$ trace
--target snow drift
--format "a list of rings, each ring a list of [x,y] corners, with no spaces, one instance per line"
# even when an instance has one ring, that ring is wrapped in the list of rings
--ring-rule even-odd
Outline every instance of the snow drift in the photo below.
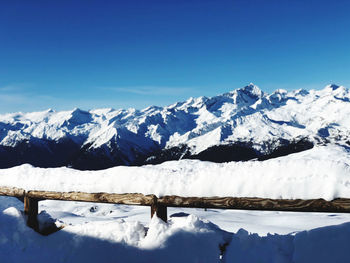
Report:
[[[66,226],[64,229],[49,236],[42,236],[25,226],[25,221],[20,210],[10,206],[0,212],[0,252],[1,262],[7,263],[18,262],[50,262],[54,263],[63,262],[155,262],[184,262],[188,263],[203,262],[214,262],[267,263],[276,262],[280,263],[327,262],[349,262],[348,245],[350,241],[350,223],[345,223],[333,226],[328,226],[287,235],[271,234],[264,236],[253,234],[241,229],[236,233],[224,231],[214,224],[193,215],[178,217],[172,217],[167,224],[155,217],[151,221],[148,227],[138,222],[127,222],[122,219],[108,221],[80,223]]]
[[[350,198],[350,148],[341,146],[329,145],[316,147],[306,151],[264,161],[256,161],[221,163],[222,164],[192,160],[171,161],[158,165],[148,165],[140,167],[133,167],[121,166],[99,171],[81,171],[68,168],[37,168],[27,165],[0,170],[0,179],[1,185],[23,188],[27,190],[99,192],[116,193],[133,193],[154,194],[160,196],[169,195],[192,196],[202,197],[219,196],[276,198],[295,199],[307,199],[322,198],[329,200],[340,197]]]

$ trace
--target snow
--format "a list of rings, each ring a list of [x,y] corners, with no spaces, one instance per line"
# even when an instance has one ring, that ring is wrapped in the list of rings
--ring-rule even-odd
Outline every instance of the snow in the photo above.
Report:
[[[182,145],[188,145],[194,153],[198,153],[213,145],[231,143],[239,141],[253,142],[256,150],[264,153],[264,143],[279,138],[287,140],[293,140],[304,137],[316,143],[325,139],[331,142],[344,142],[349,141],[350,137],[349,127],[350,123],[350,91],[343,86],[329,85],[320,90],[297,90],[288,92],[284,90],[277,90],[271,94],[263,93],[254,83],[243,88],[210,98],[205,97],[191,98],[184,102],[179,102],[164,108],[152,106],[142,110],[129,109],[125,110],[101,109],[86,111],[75,109],[71,111],[56,112],[51,109],[43,112],[23,113],[16,113],[0,115],[0,145],[7,146],[13,146],[22,141],[34,139],[59,141],[65,138],[70,138],[81,146],[87,145],[92,149],[102,147],[112,141],[124,149],[136,147],[142,152],[152,152],[156,146],[160,149]],[[134,134],[134,146],[128,141],[130,134]],[[130,150],[128,161],[135,158]],[[219,126],[226,129],[217,130]]]
[[[175,208],[168,208],[168,212],[169,218],[193,215],[208,220],[228,232],[237,232],[241,227],[250,232],[259,234],[261,236],[265,236],[269,233],[288,234],[306,230],[310,230],[317,227],[322,227],[330,225],[339,224],[350,221],[350,214],[311,213],[287,212],[255,211],[215,209]],[[107,222],[122,219],[128,222],[133,222],[137,221],[146,226],[150,223],[150,207],[120,205],[96,203],[55,201],[51,200],[39,202],[40,206],[40,211],[45,211],[54,218],[59,219],[60,224],[69,225],[99,221]],[[16,208],[23,209],[23,203]]]
[[[171,195],[205,197],[216,196],[251,197],[297,199],[313,199],[322,198],[329,200],[341,197],[350,199],[350,148],[337,145],[328,145],[326,146],[318,146],[306,151],[264,161],[231,162],[220,164],[195,160],[170,161],[159,165],[148,165],[140,167],[132,167],[120,166],[104,170],[94,171],[81,171],[68,168],[38,168],[26,165],[0,170],[0,181],[2,186],[12,186],[29,190],[98,192],[117,193],[131,193],[154,194],[158,196]]]
[[[41,236],[25,226],[25,221],[20,211],[14,207],[9,207],[0,213],[0,225],[5,227],[0,228],[0,256],[3,262],[116,262],[162,262],[217,262],[220,254],[219,245],[227,242],[231,235],[208,222],[204,222],[195,216],[184,217],[165,223],[154,216],[147,228],[138,222],[127,222],[122,219],[108,222],[98,221],[67,226],[62,230],[48,236]]]
[[[37,168],[27,164],[7,169],[0,169],[0,185],[19,187],[28,190],[68,191],[157,194],[155,195],[257,197],[295,199],[323,198],[329,200],[340,197],[350,198],[350,133],[350,91],[343,86],[329,85],[321,90],[299,90],[293,91],[277,90],[271,94],[263,93],[254,83],[243,88],[210,98],[193,98],[163,108],[154,106],[141,110],[130,109],[126,110],[102,109],[87,111],[78,109],[58,112],[51,110],[29,113],[15,113],[0,115],[0,145],[13,147],[24,141],[58,141],[68,138],[82,146],[94,148],[116,145],[132,159],[133,148],[145,152],[159,148],[188,145],[193,153],[198,153],[213,145],[226,144],[238,141],[252,142],[256,150],[265,152],[264,143],[277,139],[292,140],[304,137],[315,143],[315,147],[309,150],[265,161],[230,162],[221,164],[191,160],[170,161],[162,164],[137,167],[121,166],[99,171],[80,171],[68,168]],[[16,198],[0,197],[0,262],[228,262],[276,262],[281,263],[318,262],[350,262],[348,250],[350,239],[350,214],[303,213],[169,208],[170,219],[167,224],[155,217],[151,221],[149,207],[125,206],[121,205],[51,201],[41,201],[39,219],[41,227],[52,223],[65,228],[48,236],[42,236],[26,226],[23,214],[23,204]]]
[[[52,223],[64,228],[48,236],[42,236],[26,226],[23,214],[23,203],[16,198],[0,197],[0,254],[1,262],[119,262],[257,262],[299,263],[306,262],[349,262],[348,245],[350,241],[350,214],[322,213],[306,213],[176,208],[168,208],[169,219],[166,223],[156,217],[150,218],[150,208],[146,207],[49,200],[39,202],[39,217],[40,228]],[[27,165],[0,170],[0,181],[2,185],[41,190],[103,192],[131,192],[154,193],[158,195],[171,194],[198,196],[253,196],[279,198],[325,198],[329,200],[338,197],[350,197],[350,151],[348,147],[337,145],[315,146],[309,150],[265,161],[232,162],[220,164],[190,160],[166,162],[160,165],[150,165],[139,167],[128,167],[122,166],[100,171],[82,171],[66,168],[37,168]]]
[[[243,229],[237,232],[227,249],[226,258],[233,260],[227,262],[233,262],[248,263],[257,262],[268,263],[273,262],[284,263],[293,262],[297,263],[306,262],[349,262],[350,258],[348,251],[348,243],[350,239],[350,222],[335,226],[329,226],[308,231],[299,232],[294,235],[269,235],[265,237],[261,237],[256,234],[250,234]]]
[[[18,199],[0,196],[0,261],[5,263],[16,262],[171,262],[238,262],[242,263],[275,262],[293,263],[304,262],[349,262],[348,246],[350,239],[350,214],[297,213],[219,210],[187,209],[173,208],[169,211],[170,219],[167,224],[155,217],[150,221],[150,210],[134,206],[55,201],[40,201],[40,214],[49,215],[56,220],[56,224],[65,224],[63,229],[48,236],[42,236],[25,226],[25,221],[22,214],[23,204]],[[220,249],[225,243],[226,248],[223,254]],[[264,233],[270,227],[270,233]]]

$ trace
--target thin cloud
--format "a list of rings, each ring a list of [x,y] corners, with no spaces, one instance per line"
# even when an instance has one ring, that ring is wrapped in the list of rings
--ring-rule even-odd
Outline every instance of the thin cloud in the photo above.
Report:
[[[25,98],[23,95],[15,94],[1,94],[0,92],[0,102],[3,103],[17,103],[17,104],[25,102],[26,99]]]
[[[9,103],[16,104],[24,103],[26,100],[25,101],[25,96],[20,92],[21,88],[17,85],[8,85],[0,87],[0,103],[3,104]]]
[[[22,112],[34,111],[43,110],[48,107],[50,103],[55,102],[56,98],[49,96],[45,96],[31,92],[27,91],[26,87],[27,88],[31,86],[27,84],[12,84],[0,87],[0,112],[2,113],[17,112],[21,111]]]
[[[26,88],[29,88],[33,86],[32,84],[20,83],[16,83],[14,84],[10,84],[2,86],[0,86],[0,93],[3,92],[12,92],[10,93],[20,92],[24,90],[26,90]]]
[[[8,85],[0,87],[0,92],[12,92],[18,90],[18,87],[10,85]]]
[[[19,84],[18,85],[13,84],[0,87],[0,113],[18,112],[19,111],[24,112],[41,111],[51,108],[57,110],[69,110],[78,107],[85,110],[100,108],[113,108],[117,109],[124,108],[131,108],[142,109],[151,105],[164,106],[169,105],[175,102],[175,97],[193,96],[193,93],[198,92],[198,89],[191,87],[175,87],[153,86],[111,87],[100,87],[100,88],[111,91],[113,93],[123,93],[123,96],[110,96],[106,99],[94,99],[81,97],[79,98],[68,98],[63,96],[53,96],[49,94],[41,93],[36,93],[26,88],[29,85]],[[129,94],[134,94],[138,96],[126,96]]]
[[[103,108],[125,109],[130,108],[142,109],[152,104],[152,100],[139,100],[131,99],[127,100],[123,99],[116,99],[100,100],[79,98],[81,99],[73,98],[69,98],[56,97],[45,94],[13,93],[5,93],[0,90],[0,114],[15,112],[30,112],[43,111],[49,109],[53,109],[58,111],[67,110],[71,110],[78,107],[83,110],[87,110]]]

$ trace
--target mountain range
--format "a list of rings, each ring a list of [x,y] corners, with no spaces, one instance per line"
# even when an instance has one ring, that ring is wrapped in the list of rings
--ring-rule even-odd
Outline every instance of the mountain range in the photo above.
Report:
[[[187,158],[218,162],[255,160],[263,160],[309,149],[318,144],[339,144],[350,147],[350,91],[343,86],[329,85],[320,90],[307,90],[301,89],[290,91],[279,89],[270,94],[265,93],[252,83],[244,87],[218,96],[193,98],[164,107],[151,106],[142,110],[129,109],[125,110],[101,109],[86,111],[79,109],[58,112],[51,110],[28,113],[12,113],[0,115],[0,168],[6,168],[26,163],[41,167],[55,167],[66,166],[78,169],[102,169],[120,165],[133,165],[154,164],[166,161]]]

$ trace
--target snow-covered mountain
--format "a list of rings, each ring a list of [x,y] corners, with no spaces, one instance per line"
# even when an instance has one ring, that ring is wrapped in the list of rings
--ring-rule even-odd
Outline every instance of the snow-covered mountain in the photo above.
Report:
[[[129,109],[125,110],[103,109],[87,111],[76,109],[69,111],[56,112],[52,110],[29,113],[15,113],[0,115],[0,167],[4,168],[26,163],[43,167],[70,166],[81,169],[97,169],[111,167],[117,165],[136,165],[148,163],[159,163],[166,160],[186,158],[194,158],[221,162],[254,159],[254,158],[265,159],[311,148],[315,144],[335,143],[340,144],[350,144],[350,91],[342,86],[330,85],[321,90],[297,90],[290,92],[283,90],[277,90],[271,94],[264,93],[256,86],[251,84],[243,88],[210,98],[206,97],[193,98],[165,107],[152,106],[142,110]]]

